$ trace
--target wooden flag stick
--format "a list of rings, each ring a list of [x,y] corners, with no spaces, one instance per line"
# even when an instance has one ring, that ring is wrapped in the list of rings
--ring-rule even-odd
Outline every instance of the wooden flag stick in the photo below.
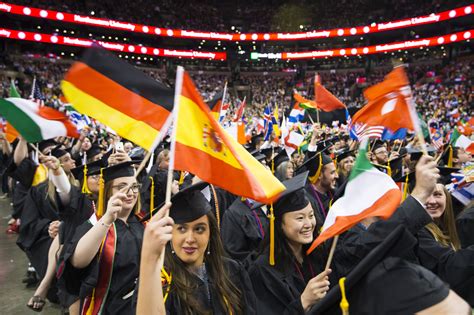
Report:
[[[153,150],[149,150],[151,151],[147,151],[147,153],[137,169],[136,174],[135,172],[135,177],[136,179],[142,170],[143,172],[143,170],[147,164],[153,152]]]
[[[38,147],[30,143],[28,143],[29,146],[37,152],[38,156],[38,157],[42,157],[45,156],[39,149]]]
[[[331,264],[334,254],[336,246],[338,241],[339,235],[336,235],[333,240],[329,255],[325,268],[325,271],[328,270]]]

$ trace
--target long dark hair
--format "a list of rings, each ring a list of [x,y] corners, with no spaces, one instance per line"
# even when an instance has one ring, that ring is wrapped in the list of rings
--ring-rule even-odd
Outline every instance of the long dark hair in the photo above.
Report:
[[[210,283],[214,288],[218,294],[219,302],[229,313],[236,314],[243,314],[242,298],[243,294],[230,279],[228,272],[224,267],[223,259],[226,255],[221,241],[216,219],[213,213],[208,213],[207,216],[209,223],[210,232],[209,247],[211,254],[205,256],[206,269],[210,279]],[[172,274],[170,295],[176,294],[181,303],[184,314],[207,314],[203,307],[195,297],[196,285],[189,280],[194,277],[177,255],[171,253],[171,245],[168,243],[165,258],[165,269]]]

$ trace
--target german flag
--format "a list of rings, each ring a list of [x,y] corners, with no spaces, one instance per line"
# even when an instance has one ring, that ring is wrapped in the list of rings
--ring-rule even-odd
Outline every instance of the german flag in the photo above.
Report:
[[[111,128],[123,137],[148,150],[152,149],[173,108],[174,96],[174,91],[144,74],[144,73],[99,47],[91,47],[84,55],[82,61],[74,63],[61,84],[62,90],[68,102],[79,112],[94,118]]]
[[[223,94],[224,96],[224,91],[223,91],[216,93],[216,94],[213,99],[209,100],[207,103],[207,104],[210,109],[212,114],[217,121],[219,120],[220,113],[222,104]]]
[[[209,108],[202,99],[188,74],[179,66],[177,75],[182,77],[182,85],[179,102],[175,119],[175,154],[174,169],[188,171],[196,175],[204,181],[218,186],[234,194],[265,203],[271,203],[285,188],[275,177],[234,139],[228,134],[214,118]],[[179,76],[176,82],[180,82]]]

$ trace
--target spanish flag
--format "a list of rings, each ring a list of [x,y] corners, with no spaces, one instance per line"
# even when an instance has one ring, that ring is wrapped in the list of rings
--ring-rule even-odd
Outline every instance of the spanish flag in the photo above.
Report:
[[[204,102],[189,76],[182,68],[178,67],[176,88],[179,99],[175,109],[174,139],[175,143],[174,168],[178,170],[188,171],[196,175],[204,181],[220,187],[234,194],[265,203],[271,203],[285,188],[281,182],[276,178],[235,140],[228,134],[214,118],[209,108]]]
[[[152,149],[160,135],[160,131],[168,120],[173,107],[174,91],[144,74],[144,73],[99,47],[93,47],[87,50],[82,60],[73,64],[61,84],[62,90],[68,102],[79,112],[94,118],[114,130],[121,136],[148,150]]]

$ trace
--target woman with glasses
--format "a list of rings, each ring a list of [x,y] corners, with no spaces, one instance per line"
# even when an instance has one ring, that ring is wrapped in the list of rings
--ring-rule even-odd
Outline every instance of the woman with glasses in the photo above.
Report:
[[[69,291],[75,291],[81,300],[82,312],[89,314],[134,314],[131,301],[139,269],[139,260],[144,229],[137,216],[140,209],[139,191],[140,187],[135,178],[135,170],[132,166],[133,162],[125,162],[101,170],[104,185],[103,192],[99,189],[99,197],[96,211],[88,220],[77,228],[75,234],[66,251],[65,258],[65,270],[63,276]],[[101,194],[105,197],[101,200]]]

